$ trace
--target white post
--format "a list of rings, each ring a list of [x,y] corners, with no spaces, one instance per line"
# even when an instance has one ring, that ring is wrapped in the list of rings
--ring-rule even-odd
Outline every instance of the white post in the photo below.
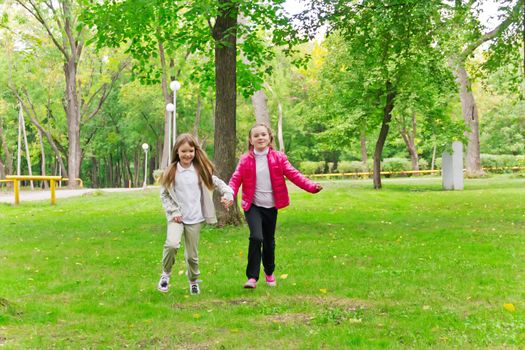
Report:
[[[59,160],[58,161],[58,157],[56,157],[57,162],[58,166],[59,174],[60,178],[62,178],[62,174],[61,169],[62,171]],[[60,179],[59,184],[59,188],[63,187],[62,186],[62,182]]]
[[[169,116],[169,122],[168,141],[169,146],[168,155],[168,166],[171,162],[171,154],[174,141],[175,142],[172,138],[172,118],[175,108],[175,107],[172,103],[168,103],[166,106],[166,111],[168,112]]]
[[[17,158],[17,175],[20,176],[21,174],[21,146],[22,126],[22,122],[21,107],[19,111],[18,128],[18,139]]]
[[[145,153],[145,162],[144,175],[144,179],[143,188],[146,188],[147,184],[147,154],[149,147],[150,146],[146,143],[142,144],[142,146]]]
[[[177,81],[173,81],[170,83],[170,87],[173,92],[173,121],[172,126],[173,124],[173,144],[175,144],[177,135],[176,122],[176,98],[177,92],[181,87],[181,83]]]
[[[454,190],[464,190],[463,165],[463,149],[461,141],[455,141],[452,143],[453,153],[452,158],[453,168]]]

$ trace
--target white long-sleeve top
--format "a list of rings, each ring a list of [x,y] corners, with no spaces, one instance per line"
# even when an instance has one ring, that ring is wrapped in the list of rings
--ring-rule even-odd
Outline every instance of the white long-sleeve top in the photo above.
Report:
[[[256,183],[254,196],[253,203],[258,206],[266,208],[271,208],[275,207],[275,203],[274,199],[273,192],[268,165],[268,161],[267,157],[268,153],[268,147],[266,150],[261,152],[254,150],[254,154],[256,162]]]

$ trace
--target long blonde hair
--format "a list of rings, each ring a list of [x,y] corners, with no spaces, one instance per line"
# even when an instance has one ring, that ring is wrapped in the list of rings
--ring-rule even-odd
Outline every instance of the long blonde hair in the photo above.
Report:
[[[251,127],[248,133],[248,150],[250,151],[254,149],[254,147],[250,142],[252,130],[257,127],[262,126],[266,128],[270,138],[269,146],[273,148],[275,148],[274,141],[273,133],[270,127],[267,125],[263,123],[257,123]]]
[[[178,153],[178,149],[184,144],[186,143],[195,149],[195,155],[193,160],[193,164],[199,177],[208,189],[212,190],[214,186],[212,176],[214,172],[214,166],[196,140],[191,134],[185,133],[177,137],[175,145],[173,146],[171,162],[164,172],[160,179],[160,184],[165,187],[173,186],[175,182],[177,164],[180,160]]]

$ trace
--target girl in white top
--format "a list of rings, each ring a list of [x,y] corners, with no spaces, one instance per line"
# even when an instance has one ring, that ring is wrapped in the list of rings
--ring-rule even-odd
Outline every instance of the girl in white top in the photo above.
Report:
[[[170,277],[183,234],[185,242],[185,257],[191,294],[200,294],[200,289],[198,283],[200,272],[198,262],[198,244],[202,222],[216,223],[215,210],[213,205],[212,194],[213,189],[217,188],[223,196],[221,201],[227,209],[233,202],[233,190],[217,177],[213,175],[214,167],[193,136],[189,134],[181,134],[177,139],[173,149],[171,162],[160,179],[161,187],[161,200],[165,210],[168,222],[167,231],[167,237],[164,245],[162,262],[163,270],[157,287],[160,292],[168,292]]]

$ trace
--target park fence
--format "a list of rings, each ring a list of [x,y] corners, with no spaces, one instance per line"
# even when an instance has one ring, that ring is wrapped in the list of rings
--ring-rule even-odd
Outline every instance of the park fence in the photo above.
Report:
[[[313,174],[305,175],[309,178],[314,179],[330,179],[328,180],[337,179],[351,178],[364,179],[370,178],[373,176],[373,172],[345,172],[343,173]],[[401,171],[380,171],[381,176],[390,177],[406,177],[422,175],[440,175],[442,170],[438,169],[437,170]],[[513,166],[515,167],[484,167],[482,168],[485,173],[515,173],[525,171],[525,167]],[[463,171],[466,172],[465,168]]]

